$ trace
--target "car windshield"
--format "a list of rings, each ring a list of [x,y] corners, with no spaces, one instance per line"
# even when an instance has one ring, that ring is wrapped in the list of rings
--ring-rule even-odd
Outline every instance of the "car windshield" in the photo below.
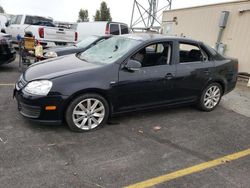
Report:
[[[89,36],[91,37],[87,37],[82,40],[78,43],[75,45],[78,47],[84,48],[88,46],[98,39],[98,36]]]
[[[109,64],[114,62],[124,55],[125,54],[130,50],[137,45],[141,43],[141,41],[125,37],[119,36],[121,37],[113,37],[106,40],[100,43],[80,54],[79,58],[88,62],[94,63]]]

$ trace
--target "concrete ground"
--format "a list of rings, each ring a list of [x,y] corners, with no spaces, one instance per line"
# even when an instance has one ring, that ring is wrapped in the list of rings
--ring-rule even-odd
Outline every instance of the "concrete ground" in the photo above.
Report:
[[[227,109],[235,111],[237,113],[241,114],[245,116],[250,117],[250,87],[246,87],[246,84],[243,85],[240,81],[237,85],[237,88],[222,98],[222,106],[226,108]]]
[[[8,84],[14,83],[20,74],[17,70],[17,61],[8,65],[0,67],[0,187],[6,188],[37,187],[109,187],[122,187],[188,167],[250,148],[250,129],[249,102],[250,90],[241,86],[223,98],[221,105],[215,110],[208,113],[199,111],[192,107],[184,107],[173,109],[157,110],[153,112],[143,112],[130,114],[112,119],[112,123],[96,131],[85,133],[76,133],[69,131],[66,125],[42,125],[28,121],[19,115],[15,102],[12,98],[13,86]],[[234,161],[156,185],[154,187],[212,187],[250,187],[250,155]]]

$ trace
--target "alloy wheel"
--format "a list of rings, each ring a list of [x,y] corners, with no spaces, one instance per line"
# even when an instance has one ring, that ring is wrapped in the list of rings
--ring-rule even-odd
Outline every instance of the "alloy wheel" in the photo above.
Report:
[[[103,104],[100,100],[93,98],[88,98],[79,102],[75,107],[72,114],[72,118],[75,125],[79,128],[83,130],[90,130],[95,128],[99,125],[100,125],[103,120],[105,116],[105,108]]]
[[[221,93],[220,88],[216,85],[212,85],[214,86],[209,87],[206,92],[204,96],[204,106],[209,109],[211,109],[215,107],[218,103],[220,99],[221,95]]]

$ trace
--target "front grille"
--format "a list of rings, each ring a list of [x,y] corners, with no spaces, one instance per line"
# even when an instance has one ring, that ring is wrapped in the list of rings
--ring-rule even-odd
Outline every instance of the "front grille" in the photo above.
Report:
[[[41,111],[40,107],[36,106],[32,106],[24,104],[20,102],[18,104],[18,108],[21,114],[24,116],[31,118],[38,118],[40,115],[40,111]]]

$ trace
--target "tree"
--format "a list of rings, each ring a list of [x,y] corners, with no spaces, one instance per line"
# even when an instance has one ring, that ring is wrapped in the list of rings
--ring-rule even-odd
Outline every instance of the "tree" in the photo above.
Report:
[[[96,21],[100,21],[101,19],[100,11],[98,10],[96,10],[96,15],[95,13],[94,20]]]
[[[107,3],[104,1],[103,1],[100,6],[100,10],[97,10],[95,15],[94,18],[95,21],[112,21],[112,18],[110,12],[110,8],[107,7]]]
[[[0,4],[0,13],[5,13],[5,12],[2,6]]]
[[[89,21],[88,14],[88,10],[86,9],[80,9],[77,22],[88,22]]]

